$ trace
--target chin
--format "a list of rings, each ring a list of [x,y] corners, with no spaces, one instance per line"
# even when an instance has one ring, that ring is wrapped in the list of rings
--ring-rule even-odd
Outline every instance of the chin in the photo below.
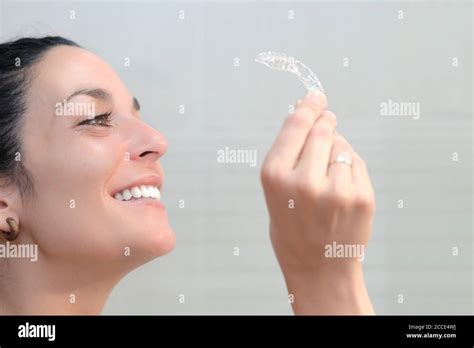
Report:
[[[144,257],[145,261],[149,261],[155,258],[168,254],[174,249],[176,242],[176,237],[174,232],[170,225],[169,225],[166,213],[158,217],[155,217],[146,223],[147,219],[143,219],[141,222],[145,228],[141,231],[136,231],[135,236],[140,239],[135,239],[133,245],[135,245],[135,253]]]
[[[174,231],[172,230],[170,226],[162,228],[150,238],[150,243],[146,246],[146,250],[150,255],[153,258],[165,255],[171,252],[174,248],[176,243],[176,239]]]
[[[115,221],[121,221],[120,230],[120,234],[130,242],[126,243],[130,246],[130,251],[132,258],[137,257],[141,259],[143,257],[148,260],[164,255],[173,250],[176,242],[175,234],[169,224],[166,208],[161,202],[155,200],[149,199],[144,200],[120,201],[113,199],[113,205],[119,209],[113,213],[116,217]]]

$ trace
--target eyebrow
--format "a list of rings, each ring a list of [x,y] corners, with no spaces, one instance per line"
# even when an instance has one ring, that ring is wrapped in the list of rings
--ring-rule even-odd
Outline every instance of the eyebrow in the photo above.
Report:
[[[85,95],[104,101],[111,101],[112,99],[111,95],[106,90],[99,88],[95,88],[91,89],[82,89],[75,92],[66,99],[66,101],[68,101],[74,97],[78,96],[79,95]]]
[[[67,101],[79,95],[86,95],[106,102],[110,102],[113,99],[110,93],[104,89],[100,88],[92,88],[88,89],[82,89],[75,92],[69,96],[66,100]],[[140,105],[136,97],[133,97],[132,101],[133,105],[133,109],[136,111],[140,111]]]

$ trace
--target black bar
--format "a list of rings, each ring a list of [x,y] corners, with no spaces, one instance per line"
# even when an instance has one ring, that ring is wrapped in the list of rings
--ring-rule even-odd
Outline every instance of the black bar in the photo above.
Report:
[[[152,345],[184,343],[194,344],[249,343],[270,344],[281,343],[292,345],[297,343],[316,344],[401,344],[431,346],[437,345],[474,347],[474,316],[388,316],[379,315],[375,316],[0,316],[0,348],[13,347],[17,345],[52,346],[60,344],[124,344],[134,346],[147,344]],[[435,335],[455,335],[455,337],[407,337],[407,334]],[[34,325],[55,325],[54,342],[51,331],[47,334],[46,327],[38,327]],[[42,332],[44,337],[19,337],[20,331],[25,335],[37,335]]]

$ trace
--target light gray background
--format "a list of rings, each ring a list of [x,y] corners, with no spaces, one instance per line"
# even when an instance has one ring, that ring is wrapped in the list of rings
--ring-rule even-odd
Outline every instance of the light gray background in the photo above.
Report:
[[[267,50],[283,51],[305,62],[318,74],[326,89],[331,109],[338,115],[339,129],[368,163],[377,198],[378,211],[365,262],[366,281],[376,312],[382,314],[473,313],[472,160],[472,3],[468,2],[259,2],[51,2],[0,1],[1,41],[27,35],[63,35],[96,52],[111,63],[143,106],[143,118],[167,136],[170,146],[163,163],[167,176],[164,198],[172,224],[177,234],[177,247],[172,253],[133,272],[114,290],[104,314],[291,314],[283,279],[269,242],[265,205],[259,183],[259,167],[291,105],[305,94],[304,86],[292,75],[274,71],[253,62],[255,54]],[[258,167],[217,163],[216,151],[227,146],[236,149],[257,149]],[[421,103],[421,119],[380,116],[380,103],[389,100]],[[178,10],[185,10],[185,20],[178,20]],[[294,10],[295,20],[288,20],[288,10]],[[350,67],[343,67],[343,57],[349,57]],[[131,59],[131,67],[124,67],[125,56]],[[459,59],[459,67],[452,67],[453,56]],[[178,208],[179,199],[185,199],[185,209]],[[185,104],[185,114],[179,114],[179,104]],[[454,246],[459,247],[459,256],[451,255]],[[178,302],[180,293],[185,295],[185,305]],[[404,209],[397,208],[399,198],[404,200]],[[404,304],[397,303],[399,293],[404,295]],[[233,256],[235,246],[240,247],[240,256]],[[76,20],[69,19],[71,9],[76,12]],[[454,152],[459,154],[459,162],[451,160]],[[240,58],[240,67],[234,67],[234,58]],[[399,10],[403,10],[404,20],[398,19]]]

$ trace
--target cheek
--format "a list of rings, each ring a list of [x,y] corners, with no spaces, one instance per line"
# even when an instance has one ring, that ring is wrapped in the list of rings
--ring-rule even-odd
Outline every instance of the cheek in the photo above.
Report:
[[[46,254],[70,258],[79,257],[102,258],[117,254],[118,248],[111,243],[114,227],[107,215],[105,188],[106,182],[115,171],[124,154],[116,151],[118,145],[103,138],[84,141],[79,144],[70,143],[60,151],[58,146],[51,148],[59,150],[48,151],[48,156],[37,156],[28,163],[33,176],[38,198],[32,205],[25,223],[32,229],[35,239],[39,246]]]
[[[111,179],[125,169],[131,172],[129,166],[136,166],[133,162],[127,161],[126,142],[117,136],[113,136],[98,138],[77,136],[77,143],[69,142],[67,147],[49,146],[49,151],[38,155],[29,162],[39,198],[33,205],[25,222],[33,232],[34,238],[43,252],[52,257],[80,263],[108,260],[124,261],[136,265],[170,252],[175,247],[175,235],[168,223],[167,215],[165,210],[146,209],[142,210],[125,208],[107,194],[106,187]],[[140,168],[134,168],[133,173],[139,173]]]

